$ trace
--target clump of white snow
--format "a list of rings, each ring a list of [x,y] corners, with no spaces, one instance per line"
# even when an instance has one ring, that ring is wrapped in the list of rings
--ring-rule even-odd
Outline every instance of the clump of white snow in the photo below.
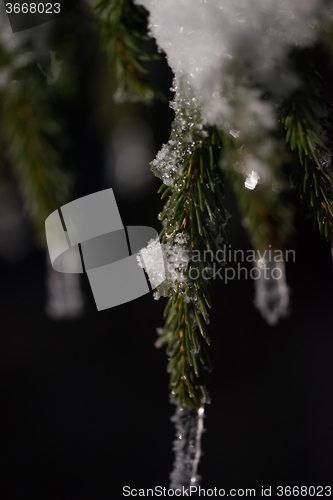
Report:
[[[140,267],[144,267],[146,272],[153,287],[157,287],[157,293],[155,296],[156,300],[161,296],[168,296],[170,290],[175,291],[176,285],[176,281],[183,288],[189,281],[186,271],[190,260],[190,251],[188,239],[185,234],[177,234],[171,242],[160,244],[158,237],[149,241],[148,245],[140,251],[137,256],[137,260]]]
[[[195,98],[201,108],[203,122],[221,127],[232,134],[235,130],[238,137],[255,134],[264,129],[272,129],[276,121],[274,106],[269,101],[263,100],[258,90],[254,89],[253,83],[265,86],[275,96],[286,96],[300,84],[289,63],[288,56],[293,47],[307,47],[315,42],[318,30],[323,29],[333,14],[333,6],[324,0],[208,0],[203,1],[185,0],[135,0],[138,4],[143,5],[149,11],[150,17],[149,28],[159,47],[166,53],[169,64],[175,75],[175,90],[177,91],[181,80],[193,88]]]
[[[193,90],[189,85],[182,82],[178,84],[175,79],[173,89],[176,93],[174,99],[169,106],[175,110],[175,117],[170,139],[167,144],[164,144],[154,160],[151,163],[151,168],[154,174],[158,177],[168,186],[173,186],[174,191],[178,188],[175,181],[178,179],[183,167],[185,159],[193,153],[196,142],[203,139],[207,133],[203,129],[200,113],[200,104],[194,96]]]
[[[149,279],[151,283],[154,288],[160,284],[165,280],[165,269],[162,246],[159,241],[158,237],[154,238],[156,239],[151,239],[146,247],[140,250],[136,257],[138,262],[139,266],[145,269],[148,275]]]

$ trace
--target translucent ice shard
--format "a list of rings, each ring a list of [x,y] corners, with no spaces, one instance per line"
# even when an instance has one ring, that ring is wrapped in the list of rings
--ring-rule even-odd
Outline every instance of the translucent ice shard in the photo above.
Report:
[[[47,300],[45,310],[48,316],[54,320],[71,319],[78,318],[82,316],[84,308],[84,298],[82,293],[79,274],[75,274],[59,273],[52,268],[48,255],[47,257],[47,274],[46,278]]]
[[[174,468],[170,475],[170,488],[175,489],[199,484],[200,478],[197,471],[201,455],[201,437],[204,429],[203,425],[204,411],[203,407],[198,410],[194,409],[184,408],[177,407],[176,414],[170,419],[175,423],[176,429],[176,439],[173,445],[173,449],[175,452],[175,457]]]
[[[275,325],[282,318],[287,316],[289,311],[289,289],[286,282],[284,262],[268,261],[262,258],[261,258],[254,264],[258,271],[254,277],[255,285],[255,295],[254,304],[268,324]]]

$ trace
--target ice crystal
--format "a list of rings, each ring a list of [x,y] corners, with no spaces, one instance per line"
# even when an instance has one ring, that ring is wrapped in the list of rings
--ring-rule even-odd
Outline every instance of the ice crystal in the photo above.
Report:
[[[154,287],[163,282],[165,278],[165,268],[163,255],[162,251],[162,247],[157,236],[157,238],[151,239],[146,247],[142,249],[136,257],[140,267],[144,268],[148,275],[149,279],[151,283]]]
[[[176,190],[180,188],[175,182],[178,179],[183,167],[185,158],[193,152],[196,142],[205,136],[200,115],[200,107],[198,102],[193,96],[193,92],[190,86],[185,82],[179,82],[175,80],[173,90],[179,90],[170,105],[175,110],[175,117],[170,139],[167,144],[164,144],[154,160],[151,163],[153,173],[162,180],[165,185],[172,186]]]
[[[80,278],[80,274],[71,274],[58,272],[53,269],[50,262],[49,256],[47,254],[47,274],[46,278],[47,296],[47,303],[45,309],[48,316],[54,320],[71,319],[78,318],[82,316],[84,308],[84,298],[81,289]]]
[[[257,185],[259,180],[260,180],[260,175],[255,171],[251,171],[251,172],[247,177],[244,183],[244,185],[247,189],[252,190],[254,190]]]
[[[284,262],[267,261],[266,259],[260,258],[255,264],[258,270],[258,271],[255,281],[255,295],[254,304],[268,324],[274,325],[282,318],[288,315],[289,309],[289,289],[286,282]]]
[[[197,473],[198,466],[201,455],[201,438],[204,428],[203,429],[204,408],[198,408],[200,410],[177,407],[175,415],[170,419],[175,423],[176,431],[176,439],[173,445],[173,449],[175,452],[175,457],[174,468],[170,475],[170,488],[175,489],[199,484],[200,478]]]
[[[190,260],[189,238],[182,234],[178,234],[173,237],[172,241],[162,244],[160,243],[158,238],[150,240],[147,246],[141,250],[137,257],[138,263],[140,267],[144,267],[152,285],[159,285],[155,297],[157,299],[161,296],[168,296],[170,291],[175,291],[175,283],[178,282],[181,292],[182,286],[185,290],[185,286],[189,280],[185,273]]]

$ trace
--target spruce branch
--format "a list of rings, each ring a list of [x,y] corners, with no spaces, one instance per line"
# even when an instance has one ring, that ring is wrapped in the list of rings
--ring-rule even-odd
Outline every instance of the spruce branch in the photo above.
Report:
[[[71,176],[64,170],[61,158],[57,150],[57,145],[62,129],[56,118],[50,90],[46,85],[44,77],[39,70],[34,59],[28,57],[30,47],[28,38],[24,44],[11,53],[6,52],[2,46],[0,53],[0,67],[8,68],[10,73],[9,82],[4,88],[0,89],[0,110],[4,127],[7,156],[18,180],[26,205],[37,231],[39,238],[43,243],[45,236],[44,226],[46,217],[53,211],[68,200],[71,183]],[[22,65],[16,62],[22,60]]]
[[[105,50],[116,73],[118,88],[114,98],[119,102],[140,100],[145,103],[149,103],[154,99],[165,100],[165,96],[150,79],[148,75],[148,70],[144,67],[144,63],[159,60],[160,56],[156,54],[150,54],[143,49],[143,44],[151,38],[146,34],[147,18],[147,11],[142,7],[134,4],[132,0],[99,0],[93,9],[96,19],[97,26],[101,34]]]
[[[320,93],[320,78],[317,72],[312,71],[312,80],[308,79],[307,91],[295,95],[285,107],[281,122],[285,130],[286,140],[292,152],[295,152],[296,156],[291,172],[292,185],[298,190],[301,202],[306,203],[314,224],[330,243],[333,239],[333,179],[331,169],[332,147],[333,143],[331,125],[327,116],[327,108],[329,104],[325,102]]]
[[[153,163],[153,171],[165,180],[159,191],[162,199],[168,197],[164,209],[159,216],[165,225],[160,235],[160,240],[164,248],[167,270],[167,281],[158,290],[160,294],[168,297],[168,302],[164,310],[165,324],[159,331],[160,337],[156,343],[158,347],[165,345],[169,361],[167,370],[170,374],[170,388],[173,402],[182,407],[199,408],[210,401],[205,384],[203,370],[211,368],[206,346],[211,344],[207,328],[209,321],[209,310],[212,306],[208,290],[208,284],[211,277],[211,267],[217,251],[221,251],[220,243],[226,239],[224,228],[227,219],[222,203],[224,192],[222,173],[218,167],[221,144],[216,128],[203,128],[197,115],[190,105],[186,106],[185,101],[175,104],[176,116],[169,144],[164,148],[174,149],[175,162],[172,166],[163,164],[164,152]],[[186,256],[185,263],[176,263],[181,257],[182,249]],[[161,161],[165,169],[161,168]]]

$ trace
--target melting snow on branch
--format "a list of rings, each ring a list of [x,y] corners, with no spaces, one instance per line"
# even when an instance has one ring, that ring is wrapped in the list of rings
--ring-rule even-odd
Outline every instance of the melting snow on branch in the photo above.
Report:
[[[167,144],[162,147],[155,159],[151,163],[153,173],[162,180],[165,185],[172,186],[176,190],[178,186],[174,183],[182,170],[184,159],[192,154],[195,145],[195,141],[204,137],[205,133],[203,129],[200,113],[200,104],[194,96],[192,88],[185,82],[178,82],[175,78],[173,90],[176,92],[174,99],[170,104],[171,108],[175,110],[175,118],[171,137]]]
[[[155,37],[158,45],[166,54],[169,64],[175,75],[174,83],[175,99],[172,106],[177,114],[184,103],[192,116],[185,116],[184,124],[182,141],[171,140],[162,149],[152,165],[154,173],[168,185],[173,185],[174,174],[181,166],[181,159],[184,152],[180,145],[185,142],[191,147],[191,141],[186,138],[186,132],[199,123],[192,110],[200,113],[202,125],[216,125],[242,145],[250,141],[252,161],[262,164],[264,172],[258,172],[262,182],[269,184],[272,158],[279,150],[279,143],[270,133],[277,127],[278,121],[276,114],[275,100],[287,97],[298,88],[302,86],[302,82],[292,69],[289,56],[294,47],[307,47],[316,43],[317,33],[326,28],[332,17],[333,5],[325,0],[209,0],[202,1],[183,0],[134,0],[149,11],[149,24],[150,34]],[[271,101],[254,84],[269,91]],[[246,168],[245,179],[253,171]],[[269,147],[264,151],[263,144]]]
[[[306,47],[315,43],[317,30],[325,26],[333,12],[333,7],[324,0],[210,0],[203,1],[182,0],[135,0],[150,12],[150,32],[156,39],[158,46],[166,53],[170,67],[175,74],[178,85],[182,77],[194,89],[194,96],[202,107],[203,118],[206,123],[215,124],[242,135],[247,132],[253,133],[258,127],[268,129],[273,127],[275,122],[275,113],[272,105],[262,100],[259,91],[250,87],[253,80],[266,86],[274,95],[285,96],[296,88],[300,83],[288,64],[288,55],[293,46]]]
[[[177,234],[171,243],[160,244],[158,237],[149,241],[147,247],[143,248],[137,256],[137,260],[140,267],[144,267],[148,275],[150,281],[153,286],[160,283],[158,290],[155,294],[156,300],[161,296],[168,296],[170,290],[175,291],[175,282],[177,281],[180,287],[189,281],[185,274],[190,258],[190,252],[188,238],[183,234]],[[161,251],[163,257],[161,259]]]

